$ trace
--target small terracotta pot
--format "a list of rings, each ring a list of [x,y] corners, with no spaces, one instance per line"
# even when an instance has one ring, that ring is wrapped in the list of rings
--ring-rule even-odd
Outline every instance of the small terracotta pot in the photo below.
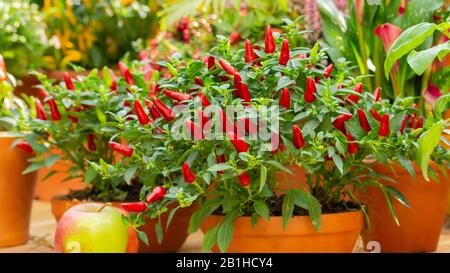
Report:
[[[238,217],[235,223],[233,239],[227,251],[230,253],[342,253],[352,252],[360,233],[364,226],[364,221],[362,211],[355,211],[353,212],[347,212],[331,214],[325,214],[321,216],[321,225],[320,232],[316,231],[312,224],[309,216],[296,216],[291,219],[285,231],[282,228],[282,217],[271,217],[269,222],[260,218],[257,225],[253,229],[251,223],[251,217]],[[212,215],[205,219],[201,227],[202,231],[205,232],[224,220],[224,216]],[[216,244],[213,248],[213,252],[221,252]]]
[[[161,222],[163,229],[163,240],[161,244],[158,244],[154,227],[157,220],[155,219],[147,219],[147,223],[138,230],[144,231],[147,235],[149,242],[149,246],[145,245],[141,240],[139,243],[139,253],[173,253],[178,251],[184,243],[188,235],[187,229],[188,230],[190,218],[196,209],[195,205],[192,206],[187,208],[178,209],[167,230],[166,231],[166,226],[168,215],[168,213],[164,213],[161,217]],[[51,202],[52,213],[56,219],[58,221],[68,209],[76,205],[88,201],[70,200],[66,200],[55,198],[53,198]],[[120,207],[121,202],[112,202],[113,207]]]
[[[302,168],[296,165],[285,166],[293,173],[291,174],[290,174],[286,172],[277,172],[276,177],[278,182],[276,187],[280,190],[299,189],[304,190],[308,190],[309,192],[309,187],[306,181],[306,171]]]
[[[450,197],[448,197],[447,208],[447,215],[450,215]],[[445,117],[444,115],[444,120],[449,119],[450,117],[450,111],[447,111]],[[450,142],[450,134],[444,134],[445,138]],[[450,149],[450,146],[446,145],[446,144],[441,142],[445,148]],[[450,183],[450,176],[446,177],[448,178],[444,177],[442,178],[445,179]],[[447,60],[450,61],[450,57],[447,57]]]
[[[28,161],[29,156],[17,149],[9,149],[14,139],[8,138],[0,138],[0,150],[2,154],[0,158],[0,247],[16,245],[26,243],[29,238],[29,229],[32,200],[36,177],[36,173],[31,173],[26,175],[22,175],[22,171],[28,166]]]
[[[364,203],[367,204],[372,228],[370,234],[368,230],[363,231],[363,237],[365,245],[370,241],[379,241],[382,252],[427,252],[436,250],[441,230],[444,220],[448,194],[450,184],[448,180],[443,179],[443,174],[439,173],[439,182],[433,181],[428,182],[423,179],[421,172],[418,166],[414,165],[416,172],[416,180],[404,169],[394,164],[392,165],[396,172],[397,176],[393,174],[389,168],[380,164],[376,164],[373,168],[376,172],[389,177],[399,182],[397,184],[383,180],[379,181],[385,185],[392,186],[396,188],[403,194],[410,204],[411,208],[401,205],[397,200],[393,200],[400,226],[396,225],[386,203],[385,198],[381,191],[377,188],[373,187],[366,187],[366,193],[358,193]]]

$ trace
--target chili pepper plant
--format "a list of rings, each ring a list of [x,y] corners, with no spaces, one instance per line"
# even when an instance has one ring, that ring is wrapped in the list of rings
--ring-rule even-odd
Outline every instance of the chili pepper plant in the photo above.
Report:
[[[168,77],[159,78],[154,89],[134,93],[135,103],[149,106],[138,110],[139,119],[119,119],[112,123],[133,153],[128,160],[106,166],[111,171],[100,173],[108,177],[124,177],[132,170],[143,184],[140,195],[141,202],[122,205],[131,213],[130,222],[140,223],[145,215],[156,219],[163,213],[169,213],[168,225],[178,209],[196,204],[200,207],[191,218],[189,232],[196,232],[206,217],[212,214],[224,215],[224,221],[205,234],[204,249],[208,250],[217,243],[222,251],[226,250],[232,238],[234,221],[241,216],[250,216],[254,225],[262,218],[268,220],[272,217],[282,217],[285,229],[293,215],[309,215],[315,228],[320,231],[322,214],[366,209],[354,194],[356,189],[364,190],[365,186],[377,186],[383,191],[395,218],[392,199],[396,199],[408,206],[407,200],[396,189],[376,182],[381,175],[374,172],[367,160],[370,156],[379,162],[389,164],[393,161],[411,171],[411,161],[418,161],[427,176],[430,158],[443,166],[448,162],[449,152],[441,147],[436,148],[441,131],[448,124],[436,117],[418,118],[422,122],[404,123],[412,115],[421,116],[413,104],[413,98],[397,98],[393,104],[378,93],[367,92],[362,77],[346,78],[343,72],[335,71],[327,59],[325,52],[316,44],[312,49],[300,47],[292,48],[284,35],[273,35],[269,25],[266,30],[265,41],[247,41],[244,49],[231,50],[228,40],[220,40],[204,61],[172,59],[160,64],[172,68]],[[305,185],[301,189],[279,179],[279,173],[290,173],[290,166],[300,167],[307,173]],[[154,228],[161,235],[162,226],[159,221]]]

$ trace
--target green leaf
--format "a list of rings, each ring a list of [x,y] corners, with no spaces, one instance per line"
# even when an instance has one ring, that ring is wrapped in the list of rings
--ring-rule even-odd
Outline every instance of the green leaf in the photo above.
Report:
[[[289,221],[292,217],[293,212],[294,208],[294,198],[293,193],[292,191],[288,191],[285,196],[283,201],[282,208],[283,226],[283,230],[285,230]]]
[[[343,174],[344,174],[343,166],[343,162],[340,156],[341,155],[335,154],[334,155],[333,153],[332,158],[336,166],[342,175]]]
[[[166,230],[167,230],[176,212],[180,207],[175,207],[177,208],[172,209],[169,213],[167,220],[166,226]]]
[[[264,187],[265,183],[266,183],[267,175],[267,169],[263,164],[261,167],[260,177],[260,181],[259,192],[261,192]]]
[[[278,91],[285,87],[289,86],[290,84],[294,83],[294,81],[290,79],[290,78],[286,76],[281,76],[283,77],[280,77],[277,84],[276,91]]]
[[[54,165],[61,157],[62,156],[58,155],[53,154],[51,155],[44,160],[44,163],[45,167],[50,167]]]
[[[275,167],[280,170],[282,170],[282,171],[293,175],[293,172],[287,168],[282,164],[276,161],[270,160],[269,160],[265,162]]]
[[[423,177],[427,181],[429,181],[428,172],[428,168],[430,160],[430,157],[435,148],[439,143],[443,125],[443,121],[441,120],[436,123],[428,130],[421,135],[418,141],[419,146],[417,150],[416,158],[418,163],[421,168]]]
[[[141,231],[140,231],[136,229],[137,234],[139,238],[145,245],[149,246],[148,238],[145,232]]]
[[[134,176],[138,167],[139,166],[133,165],[131,166],[126,170],[124,174],[124,178],[127,184],[129,184],[131,180]]]
[[[87,170],[85,174],[84,183],[86,185],[87,185],[95,179],[97,175],[97,171],[90,165]]]
[[[222,252],[226,252],[227,249],[232,240],[234,232],[234,222],[235,220],[238,216],[240,212],[239,210],[235,210],[230,213],[226,215],[224,220],[222,224],[220,226],[218,230],[217,239],[217,243],[221,251]]]
[[[450,110],[450,93],[448,93],[448,94],[440,96],[438,100],[436,102],[434,106],[434,113],[438,118],[442,118],[444,112],[448,111],[449,108]]]
[[[107,86],[111,86],[112,82],[112,77],[108,67],[104,66],[106,67],[103,67],[102,71],[103,79],[105,82]]]
[[[295,190],[291,190],[293,194],[294,198],[294,203],[298,206],[307,210],[308,210],[309,214],[310,217],[314,227],[318,230],[320,230],[321,216],[321,207],[319,201],[312,195],[307,191],[302,191],[298,189],[293,189]]]
[[[216,225],[216,226],[208,230],[204,235],[202,250],[206,252],[210,251],[217,241],[217,235],[220,225]]]
[[[161,244],[163,236],[162,225],[161,226],[161,221],[159,221],[154,225],[156,226],[154,226],[157,239],[158,244]]]
[[[432,35],[436,28],[436,24],[425,22],[418,24],[411,27],[402,32],[398,38],[394,42],[388,52],[385,61],[384,65],[385,71],[385,75],[389,80],[389,74],[391,69],[395,62],[408,53],[417,47],[421,44],[431,35]]]
[[[386,187],[383,186],[382,189],[383,195],[385,196],[386,202],[388,206],[389,210],[397,225],[399,225],[399,223],[395,210],[395,208],[390,195]]]
[[[222,204],[222,200],[218,198],[214,199],[210,199],[205,202],[200,209],[197,210],[192,216],[190,220],[190,224],[188,232],[191,233],[195,232],[199,229],[201,224],[205,218],[213,213]]]
[[[348,30],[347,29],[346,21],[343,14],[342,13],[336,6],[332,0],[321,0],[317,1],[318,8],[322,16],[326,18],[330,21],[332,22],[339,27],[342,32],[344,33]]]
[[[446,55],[450,52],[450,41],[447,41],[446,43],[438,45],[428,49],[420,51],[416,51],[414,50],[410,52],[407,58],[408,63],[413,70],[414,70],[417,75],[422,75],[425,71],[432,63],[437,57],[441,60]]]
[[[258,200],[253,203],[253,207],[254,207],[256,213],[264,219],[268,221],[270,220],[270,216],[269,209],[266,204],[265,202]]]
[[[398,158],[400,163],[408,172],[415,180],[416,178],[416,173],[414,168],[412,164],[409,160],[404,157],[400,155],[397,155]]]
[[[391,195],[395,198],[402,204],[409,208],[411,208],[411,206],[407,200],[402,194],[401,192],[394,187],[390,186],[387,186],[386,188]]]
[[[219,163],[217,164],[216,164],[208,168],[207,171],[211,172],[215,172],[222,171],[229,169],[232,169],[232,166],[226,163]]]
[[[106,124],[107,119],[105,114],[101,108],[100,107],[96,107],[95,109],[96,115],[99,121],[102,125]]]
[[[29,165],[22,173],[23,174],[27,174],[38,170],[46,166],[44,164],[43,162],[37,162],[39,163],[34,163]]]

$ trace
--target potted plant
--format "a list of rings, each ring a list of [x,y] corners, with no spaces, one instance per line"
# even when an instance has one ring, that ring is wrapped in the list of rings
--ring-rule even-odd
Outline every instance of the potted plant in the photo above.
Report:
[[[117,178],[112,175],[100,177],[92,165],[87,161],[101,161],[101,168],[107,174],[110,170],[106,167],[113,162],[128,161],[128,156],[131,151],[122,149],[118,134],[120,131],[110,125],[111,121],[131,119],[135,118],[130,102],[133,90],[141,90],[135,83],[143,82],[143,78],[138,75],[132,76],[125,64],[121,63],[122,76],[117,78],[112,74],[110,69],[104,68],[102,72],[103,77],[98,76],[99,72],[95,69],[86,76],[79,76],[74,79],[67,77],[64,82],[56,85],[43,74],[35,73],[41,83],[39,87],[42,96],[46,98],[42,101],[33,97],[25,97],[29,106],[21,114],[17,119],[17,124],[10,130],[18,132],[22,132],[21,141],[28,144],[34,155],[24,173],[28,173],[44,168],[52,167],[55,163],[61,165],[46,175],[49,177],[60,174],[59,178],[61,183],[73,179],[85,182],[85,189],[71,192],[64,196],[55,197],[52,201],[52,211],[57,221],[66,210],[78,203],[91,201],[106,202],[112,202],[114,206],[119,206],[120,202],[138,200],[142,182],[134,178],[134,173],[130,170],[124,178]],[[166,239],[160,246],[154,241],[148,246],[142,243],[140,247],[140,252],[157,251],[175,251],[172,241],[181,241],[179,248],[186,238],[182,231],[173,228],[167,231]],[[143,231],[137,231],[140,236],[148,229],[143,225]],[[119,143],[109,142],[113,139]]]
[[[319,0],[318,4],[323,17],[325,46],[329,48],[328,53],[333,60],[343,57],[357,65],[358,74],[373,74],[373,77],[367,77],[365,83],[369,90],[375,90],[375,86],[382,86],[376,91],[393,100],[398,97],[415,96],[417,111],[408,115],[406,123],[413,128],[421,124],[424,116],[430,115],[432,110],[437,117],[448,110],[445,97],[440,101],[439,111],[432,108],[440,96],[449,92],[447,80],[449,71],[445,55],[448,54],[448,7],[441,1],[382,1],[375,5],[365,1],[353,1],[348,16],[339,11],[331,1]],[[431,251],[435,249],[445,215],[446,196],[448,180],[442,173],[438,179],[444,183],[426,183],[419,174],[426,170],[415,164],[409,167],[410,172],[398,170],[397,175],[380,165],[375,168],[392,179],[400,182],[399,189],[405,191],[405,197],[411,201],[411,209],[397,207],[398,211],[398,222],[392,221],[386,223],[383,219],[387,218],[388,209],[380,198],[384,195],[370,190],[366,197],[379,205],[372,205],[372,213],[373,230],[365,237],[365,241],[376,240],[380,242],[382,251],[391,252],[403,251],[408,252]],[[413,172],[414,168],[419,175],[415,184]],[[433,202],[424,202],[428,196],[433,196]],[[437,56],[440,60],[434,60]],[[434,213],[430,214],[431,209]]]
[[[160,80],[155,90],[135,95],[137,101],[148,101],[149,109],[141,112],[139,120],[117,121],[115,127],[122,131],[121,135],[134,152],[129,161],[107,166],[121,178],[132,165],[144,181],[153,181],[141,189],[141,202],[122,204],[132,212],[129,221],[139,226],[145,216],[158,220],[163,213],[169,213],[169,219],[175,216],[178,209],[193,204],[200,206],[191,218],[189,231],[194,232],[201,228],[205,233],[204,250],[240,252],[351,252],[363,227],[365,207],[355,195],[355,189],[374,185],[386,193],[386,200],[390,205],[395,198],[407,204],[402,194],[395,189],[376,182],[378,175],[367,163],[367,157],[388,144],[401,145],[406,139],[411,148],[417,146],[417,134],[427,131],[428,127],[399,133],[403,116],[414,111],[411,99],[399,99],[393,104],[375,94],[364,92],[361,78],[345,78],[342,72],[334,73],[333,64],[324,67],[325,53],[317,44],[312,48],[289,48],[289,41],[282,36],[272,33],[269,26],[264,43],[258,42],[254,46],[247,40],[245,50],[232,51],[227,39],[219,40],[204,64],[194,60],[186,62],[173,58],[160,64],[170,69],[171,76]],[[285,173],[298,166],[306,173],[306,180],[299,183],[286,183]],[[379,120],[373,115],[374,107],[383,112]],[[159,220],[154,227],[160,234],[164,227]],[[277,235],[276,240],[266,239]],[[429,125],[442,123],[430,121]]]
[[[24,102],[13,95],[13,90],[15,81],[12,75],[7,73],[5,64],[2,55],[0,56],[0,148],[3,153],[0,161],[0,247],[27,243],[29,236],[29,228],[32,200],[34,189],[36,173],[21,175],[22,171],[27,167],[27,163],[29,148],[25,143],[15,139],[16,135],[5,132],[10,129],[14,124],[15,119],[18,115],[19,109],[25,107]]]

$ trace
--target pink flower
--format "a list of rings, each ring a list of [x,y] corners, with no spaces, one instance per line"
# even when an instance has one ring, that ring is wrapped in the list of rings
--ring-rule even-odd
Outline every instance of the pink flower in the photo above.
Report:
[[[433,108],[436,102],[442,94],[439,88],[436,86],[432,84],[429,84],[425,90],[423,92],[423,96],[426,102],[432,106]]]
[[[386,52],[388,52],[394,41],[398,38],[402,31],[400,28],[394,25],[389,23],[385,23],[375,28],[374,33],[381,39]]]

